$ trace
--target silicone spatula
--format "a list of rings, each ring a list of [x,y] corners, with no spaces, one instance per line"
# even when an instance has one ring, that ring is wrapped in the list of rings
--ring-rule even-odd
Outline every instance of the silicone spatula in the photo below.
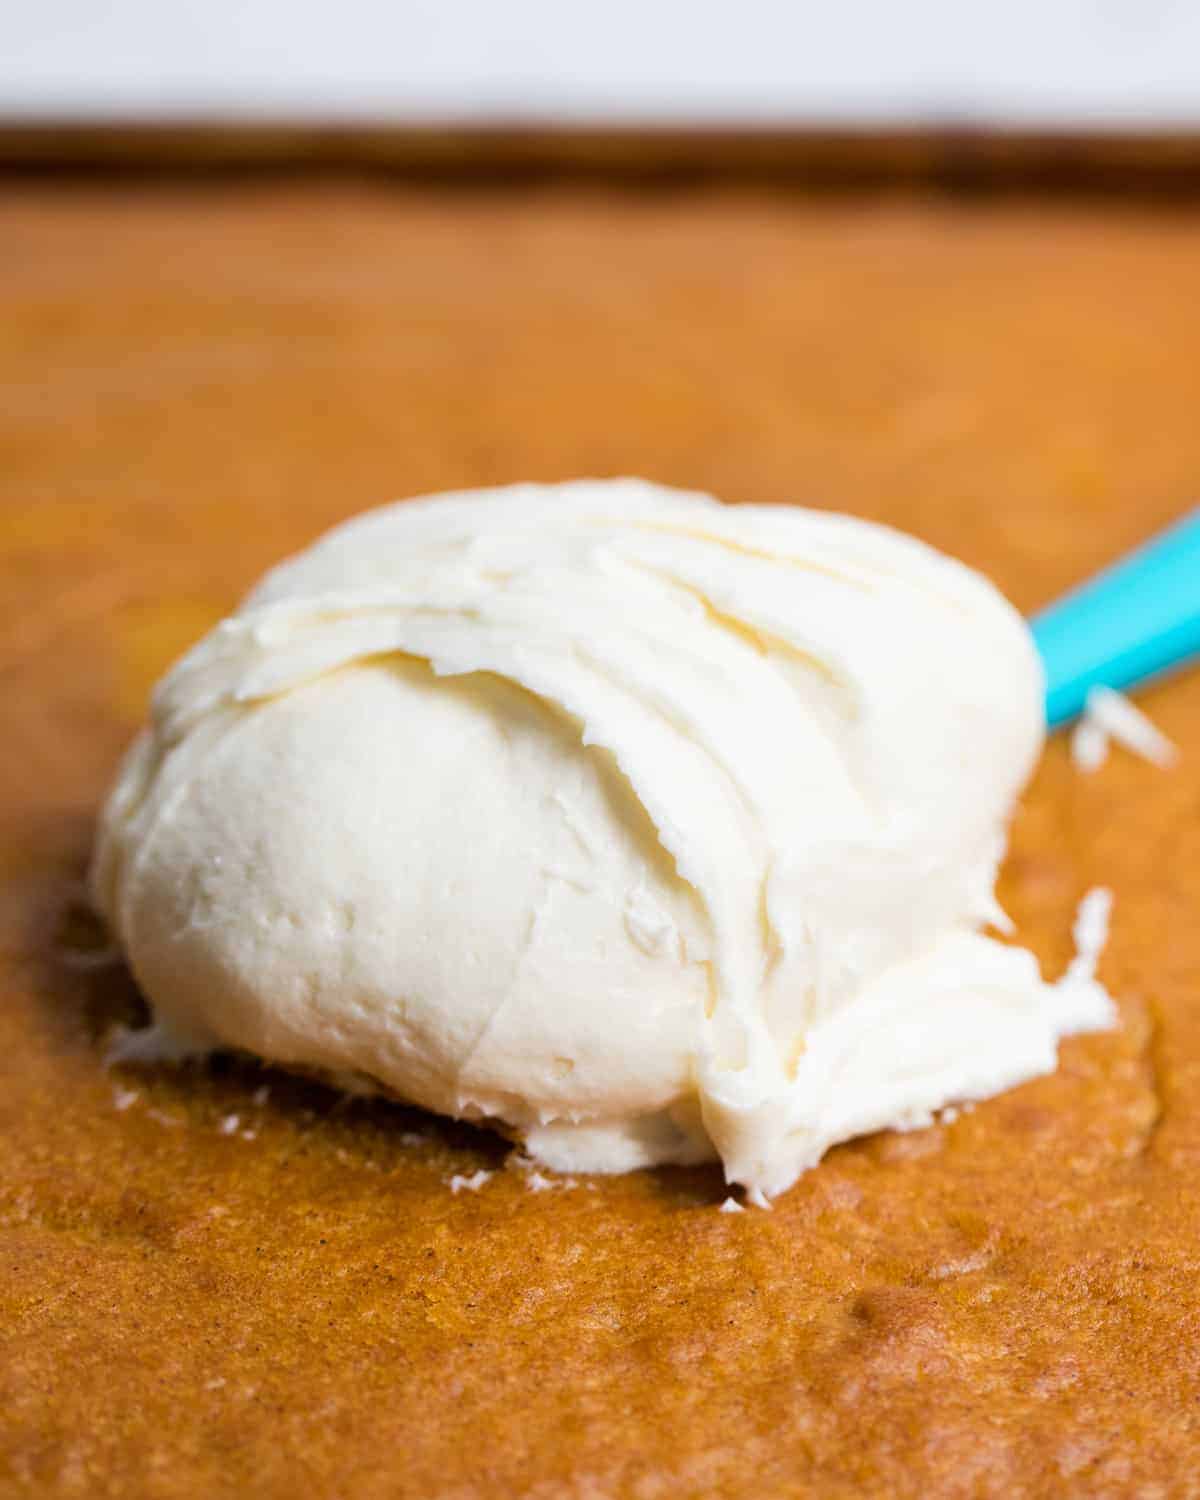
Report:
[[[1046,716],[1051,728],[1082,713],[1089,689],[1102,685],[1116,689],[1132,687],[1177,668],[1200,653],[1200,507],[1032,618],[1031,627],[1045,666],[1047,678]]]

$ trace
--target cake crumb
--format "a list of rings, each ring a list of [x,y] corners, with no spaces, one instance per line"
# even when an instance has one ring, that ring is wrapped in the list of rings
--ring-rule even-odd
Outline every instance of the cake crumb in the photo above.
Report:
[[[476,1193],[491,1179],[493,1173],[484,1169],[480,1169],[470,1176],[455,1174],[448,1181],[452,1195],[457,1195],[461,1190]]]
[[[742,1204],[732,1197],[727,1197],[720,1206],[719,1212],[727,1214],[739,1213],[743,1213],[745,1210]]]

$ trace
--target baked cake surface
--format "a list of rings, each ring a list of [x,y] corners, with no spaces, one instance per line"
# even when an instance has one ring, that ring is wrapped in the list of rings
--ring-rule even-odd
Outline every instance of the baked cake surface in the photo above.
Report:
[[[0,659],[5,705],[0,784],[0,1490],[51,1496],[494,1496],[1183,1495],[1198,1492],[1200,1344],[1200,674],[1155,689],[1143,701],[1184,753],[1169,773],[1118,755],[1090,778],[1054,742],[1018,816],[1000,895],[1050,974],[1065,966],[1074,903],[1094,883],[1115,889],[1113,936],[1101,972],[1121,1004],[1120,1030],[1066,1043],[1060,1072],[924,1131],[841,1146],[766,1213],[722,1214],[716,1169],[661,1171],[538,1189],[497,1137],[378,1102],[355,1102],[251,1064],[104,1071],[101,1038],[139,1005],[124,971],[101,963],[78,897],[98,800],[158,673],[272,562],[341,517],[396,495],[515,479],[626,471],[744,499],[827,504],[899,524],[984,570],[1030,610],[1186,508],[1200,471],[1194,350],[1200,345],[1200,212],[1082,204],[825,201],[714,190],[674,195],[212,186],[10,188],[0,203]],[[477,1192],[448,1181],[491,1171]]]

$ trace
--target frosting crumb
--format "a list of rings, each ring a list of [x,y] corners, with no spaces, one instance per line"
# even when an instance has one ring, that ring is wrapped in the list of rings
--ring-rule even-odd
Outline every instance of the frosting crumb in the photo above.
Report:
[[[1080,902],[1072,930],[1076,951],[1064,977],[1065,982],[1090,982],[1095,981],[1099,960],[1107,943],[1113,900],[1112,890],[1102,887],[1095,887],[1087,892]]]
[[[469,1176],[455,1174],[447,1181],[453,1195],[457,1195],[461,1190],[476,1193],[491,1179],[493,1173],[482,1168]]]
[[[1127,696],[1109,687],[1097,686],[1089,691],[1082,716],[1072,731],[1070,747],[1074,767],[1087,774],[1098,769],[1106,762],[1110,741],[1114,741],[1132,753],[1162,768],[1168,768],[1178,760],[1178,748]]]
[[[506,1165],[511,1169],[519,1172],[524,1176],[528,1190],[534,1192],[544,1192],[556,1189],[569,1190],[579,1187],[579,1181],[573,1176],[549,1176],[538,1170],[535,1160],[522,1151],[518,1150],[509,1155]],[[595,1184],[590,1182],[584,1185],[590,1190],[594,1190]]]
[[[1074,768],[1085,774],[1090,774],[1098,770],[1107,760],[1109,744],[1107,733],[1096,721],[1086,716],[1079,719],[1072,729],[1070,740],[1070,753]]]
[[[731,1197],[727,1197],[720,1206],[719,1212],[727,1214],[742,1213],[745,1211],[743,1206],[735,1199]]]

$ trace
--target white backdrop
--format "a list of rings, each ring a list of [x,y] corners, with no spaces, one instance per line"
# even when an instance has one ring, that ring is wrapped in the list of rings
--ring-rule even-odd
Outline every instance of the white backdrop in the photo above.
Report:
[[[10,118],[226,116],[341,120],[782,123],[880,122],[1119,126],[1200,124],[1200,0],[723,0],[386,0],[0,0],[0,114]]]

